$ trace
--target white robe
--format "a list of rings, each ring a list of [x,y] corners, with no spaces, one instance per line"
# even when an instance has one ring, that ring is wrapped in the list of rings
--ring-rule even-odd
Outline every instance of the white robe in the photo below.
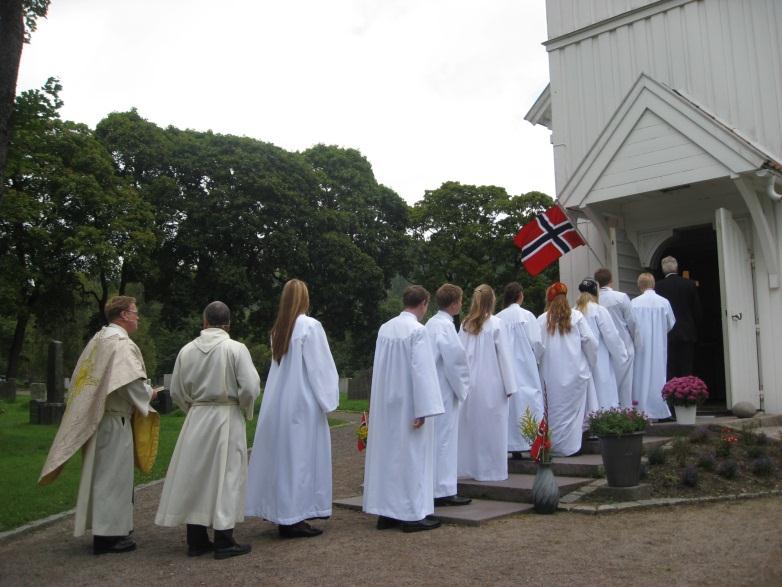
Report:
[[[558,331],[551,336],[546,329],[547,312],[537,318],[541,329],[542,353],[540,367],[548,408],[548,420],[552,443],[552,453],[559,456],[569,456],[579,451],[581,447],[587,393],[591,375],[591,369],[597,361],[598,343],[583,315],[577,310],[572,310],[571,315],[572,328],[568,334],[562,334]]]
[[[618,388],[612,364],[623,365],[627,362],[627,351],[616,329],[614,322],[607,309],[593,302],[589,302],[585,312],[582,312],[598,342],[597,360],[592,373],[592,384],[594,388],[596,406],[587,406],[590,412],[596,409],[605,409],[619,406]]]
[[[627,352],[628,359],[623,365],[612,361],[619,395],[619,402],[621,407],[632,407],[633,369],[635,349],[638,338],[637,328],[633,314],[630,298],[625,293],[616,291],[609,287],[600,288],[599,303],[609,311]]]
[[[654,289],[648,289],[632,301],[632,308],[640,339],[640,345],[636,350],[634,370],[633,400],[637,402],[637,408],[645,413],[649,418],[660,419],[671,417],[671,413],[661,393],[666,381],[667,357],[667,335],[676,322],[669,300],[655,293]]]
[[[260,517],[277,524],[291,525],[303,520],[331,516],[332,486],[331,443],[327,414],[337,408],[339,401],[339,378],[322,325],[316,319],[303,315],[296,317],[288,351],[279,362],[273,361],[266,383],[249,466],[245,508],[245,515]]]
[[[515,302],[496,315],[503,323],[511,346],[518,393],[512,395],[509,401],[508,436],[508,452],[526,451],[530,449],[530,443],[521,435],[520,422],[528,407],[539,422],[544,413],[542,388],[537,361],[541,350],[539,325],[534,315]]]
[[[200,336],[183,347],[177,357],[171,380],[171,398],[187,415],[175,447],[164,484],[155,523],[162,526],[174,526],[185,523],[207,526],[219,530],[228,530],[244,519],[244,500],[247,471],[247,453],[245,419],[252,419],[254,402],[260,392],[260,380],[246,345],[231,339],[223,329],[209,328],[201,331]]]
[[[140,379],[113,391],[107,395],[103,417],[96,431],[84,446],[80,481],[76,507],[74,536],[81,536],[89,528],[94,536],[127,536],[133,528],[134,457],[131,418],[134,409],[147,416],[153,389]],[[121,326],[111,323],[104,331],[105,335],[127,337],[127,333]]]
[[[434,511],[433,489],[434,427],[429,417],[444,413],[435,364],[425,327],[418,322],[415,315],[405,310],[379,328],[374,358],[364,479],[363,511],[403,521],[419,521]],[[421,428],[412,428],[415,418],[427,418]]]
[[[470,390],[460,413],[458,452],[458,475],[481,481],[497,481],[508,479],[508,398],[518,390],[514,369],[512,349],[502,321],[495,316],[491,316],[483,325],[481,332],[476,335],[460,330],[459,337],[466,350],[470,372]]]
[[[467,396],[469,389],[469,372],[466,353],[459,339],[452,316],[441,310],[427,321],[426,326],[436,365],[444,412],[431,420],[434,426],[434,498],[456,495],[457,489],[457,463],[458,427],[461,404]]]

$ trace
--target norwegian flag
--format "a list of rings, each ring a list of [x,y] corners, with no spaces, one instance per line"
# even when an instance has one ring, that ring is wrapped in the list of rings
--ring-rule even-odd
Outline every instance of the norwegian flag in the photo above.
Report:
[[[514,238],[515,245],[521,249],[521,262],[530,275],[535,276],[564,254],[580,246],[585,244],[580,235],[559,206],[555,205],[524,225]]]
[[[530,452],[531,458],[539,462],[545,460],[546,451],[550,450],[552,445],[548,432],[548,425],[545,415],[540,422],[536,438],[531,447]]]

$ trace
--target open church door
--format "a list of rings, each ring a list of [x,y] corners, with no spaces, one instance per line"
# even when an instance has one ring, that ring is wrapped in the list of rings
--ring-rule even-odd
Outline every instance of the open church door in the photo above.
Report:
[[[720,284],[727,407],[729,408],[741,401],[749,401],[757,408],[759,404],[759,385],[757,363],[757,348],[752,255],[740,228],[728,210],[721,208],[716,211],[715,226],[716,226]]]

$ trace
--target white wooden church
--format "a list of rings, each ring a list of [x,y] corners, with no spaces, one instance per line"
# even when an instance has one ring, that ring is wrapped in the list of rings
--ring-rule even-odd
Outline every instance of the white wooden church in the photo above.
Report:
[[[547,0],[548,39],[544,44],[549,56],[550,82],[525,117],[528,121],[551,129],[558,202],[576,222],[592,248],[580,247],[560,260],[560,275],[573,291],[580,280],[602,265],[613,270],[615,288],[637,296],[636,276],[647,268],[661,279],[660,260],[668,254],[678,258],[680,273],[697,282],[704,312],[695,359],[695,372],[709,384],[714,398],[728,407],[745,400],[768,412],[782,413],[782,90],[782,0]]]

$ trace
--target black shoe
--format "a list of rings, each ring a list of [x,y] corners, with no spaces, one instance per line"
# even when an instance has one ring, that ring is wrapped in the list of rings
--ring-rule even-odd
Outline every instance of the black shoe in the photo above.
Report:
[[[413,522],[402,522],[402,530],[407,533],[431,530],[439,527],[442,525],[439,521],[426,518]]]
[[[229,546],[214,549],[214,558],[219,560],[247,554],[251,552],[251,545],[247,544],[244,545],[235,543]]]
[[[473,499],[456,495],[451,496],[443,497],[433,499],[435,507],[450,506],[462,506],[470,504]]]
[[[317,536],[322,534],[322,530],[311,526],[307,523],[303,521],[293,525],[279,525],[278,528],[279,534],[281,538],[304,538]]]
[[[210,541],[209,543],[200,545],[188,545],[188,549],[187,554],[188,557],[196,557],[211,552],[215,550],[214,544]]]
[[[511,460],[524,460],[523,452],[519,451],[512,451],[511,454]]]
[[[396,527],[402,523],[400,521],[389,517],[383,516],[378,516],[377,522],[377,526],[376,526],[378,530],[384,530]]]
[[[109,553],[120,553],[134,551],[137,547],[136,543],[128,537],[124,537],[112,543],[105,542],[101,543],[93,543],[93,554],[97,555]]]

